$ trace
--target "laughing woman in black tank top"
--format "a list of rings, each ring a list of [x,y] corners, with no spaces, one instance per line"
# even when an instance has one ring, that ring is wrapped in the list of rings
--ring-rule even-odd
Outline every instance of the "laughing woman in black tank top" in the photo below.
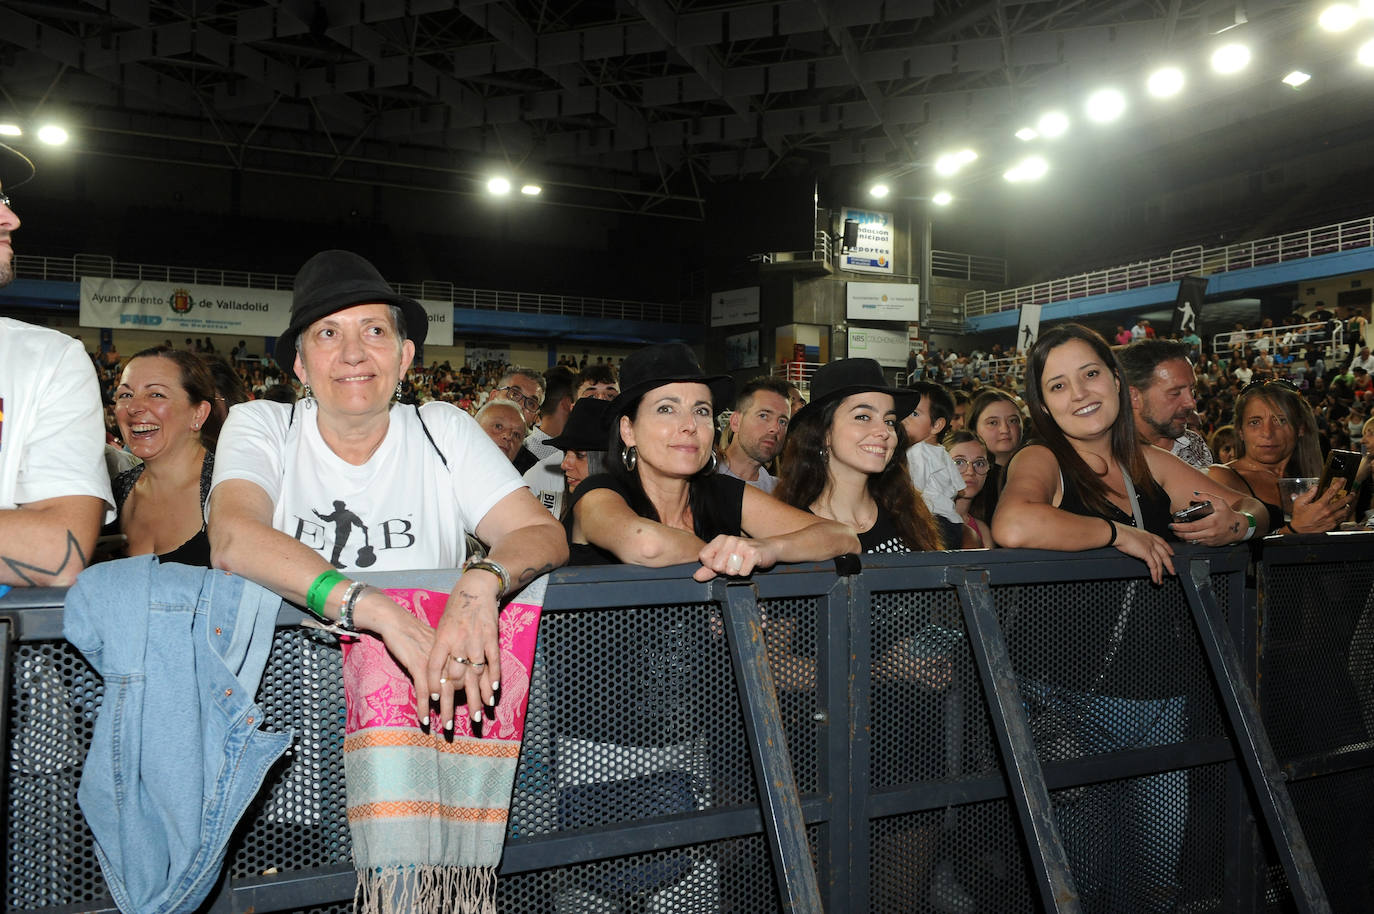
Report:
[[[1098,333],[1074,323],[1053,328],[1041,335],[1028,360],[1025,395],[1037,442],[1021,449],[1008,468],[1008,479],[994,518],[994,539],[1008,548],[1038,546],[1076,552],[1110,545],[1145,562],[1157,584],[1165,571],[1173,573],[1170,538],[1217,547],[1266,533],[1268,518],[1260,501],[1214,481],[1165,450],[1139,442],[1130,403],[1115,357]],[[1171,524],[1169,515],[1200,499],[1213,503],[1213,514],[1189,523]],[[1144,529],[1136,528],[1130,490],[1138,493]]]

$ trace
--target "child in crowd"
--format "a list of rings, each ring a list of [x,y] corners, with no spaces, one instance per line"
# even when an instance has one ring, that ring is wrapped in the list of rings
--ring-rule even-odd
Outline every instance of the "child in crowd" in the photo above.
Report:
[[[911,480],[939,525],[946,548],[960,549],[964,540],[963,520],[955,506],[955,499],[965,487],[962,475],[951,457],[939,443],[940,437],[947,430],[954,413],[954,399],[942,385],[927,381],[916,381],[908,387],[920,394],[920,400],[910,414],[901,420],[908,439],[914,442],[907,450],[906,457]]]

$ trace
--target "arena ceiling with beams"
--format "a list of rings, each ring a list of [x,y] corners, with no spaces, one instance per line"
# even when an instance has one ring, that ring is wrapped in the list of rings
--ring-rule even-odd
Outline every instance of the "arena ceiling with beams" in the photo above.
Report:
[[[64,122],[76,150],[87,154],[474,194],[496,170],[543,186],[545,202],[692,219],[702,218],[703,187],[712,182],[837,173],[902,180],[907,195],[935,190],[928,166],[947,145],[979,149],[979,166],[948,185],[958,194],[972,195],[1022,149],[1012,133],[1050,106],[1076,113],[1089,89],[1113,83],[1132,95],[1131,107],[1106,144],[1134,156],[1171,155],[1183,169],[1209,156],[1203,138],[1223,134],[1238,153],[1254,154],[1258,138],[1278,135],[1309,148],[1314,136],[1351,125],[1328,123],[1352,91],[1368,102],[1368,76],[1345,62],[1350,50],[1316,29],[1317,4],[1287,0],[974,0],[222,0],[0,0],[0,119]],[[1155,103],[1139,91],[1150,68],[1166,61],[1185,65],[1190,81],[1180,98]],[[1231,36],[1252,44],[1256,58],[1245,72],[1224,80],[1207,73],[1207,54]],[[1097,139],[1085,129],[1070,134],[1062,148],[1091,161]],[[1316,76],[1298,92],[1278,82],[1295,65]]]

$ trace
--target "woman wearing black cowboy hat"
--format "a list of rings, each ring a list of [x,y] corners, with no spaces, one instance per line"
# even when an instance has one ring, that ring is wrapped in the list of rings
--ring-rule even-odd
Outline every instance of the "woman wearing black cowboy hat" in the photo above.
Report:
[[[662,343],[627,356],[620,373],[621,392],[612,403],[606,475],[586,479],[575,493],[567,526],[571,544],[595,546],[602,561],[657,567],[699,561],[696,580],[707,580],[719,574],[740,576],[783,562],[818,561],[858,550],[858,539],[843,526],[785,505],[734,478],[714,474],[714,403],[729,401],[734,383],[726,376],[705,376],[688,346]]]
[[[857,534],[864,553],[936,550],[941,549],[939,527],[912,485],[903,456],[908,445],[901,422],[915,407],[921,396],[916,391],[889,387],[876,360],[853,357],[829,363],[817,370],[811,384],[812,401],[793,416],[783,457],[781,478],[774,496],[815,515],[843,523]]]

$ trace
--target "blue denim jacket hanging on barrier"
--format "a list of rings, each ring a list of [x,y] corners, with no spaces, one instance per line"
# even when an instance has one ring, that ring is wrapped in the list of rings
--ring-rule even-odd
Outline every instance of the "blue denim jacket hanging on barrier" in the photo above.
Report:
[[[225,572],[175,564],[159,564],[151,554],[97,565],[84,571],[66,595],[63,633],[104,679],[104,695],[77,797],[94,837],[97,856],[114,900],[122,912],[176,914],[196,909],[217,883],[232,831],[261,786],[268,770],[292,742],[292,734],[261,731],[262,713],[253,701],[270,652],[280,598],[254,583]]]

